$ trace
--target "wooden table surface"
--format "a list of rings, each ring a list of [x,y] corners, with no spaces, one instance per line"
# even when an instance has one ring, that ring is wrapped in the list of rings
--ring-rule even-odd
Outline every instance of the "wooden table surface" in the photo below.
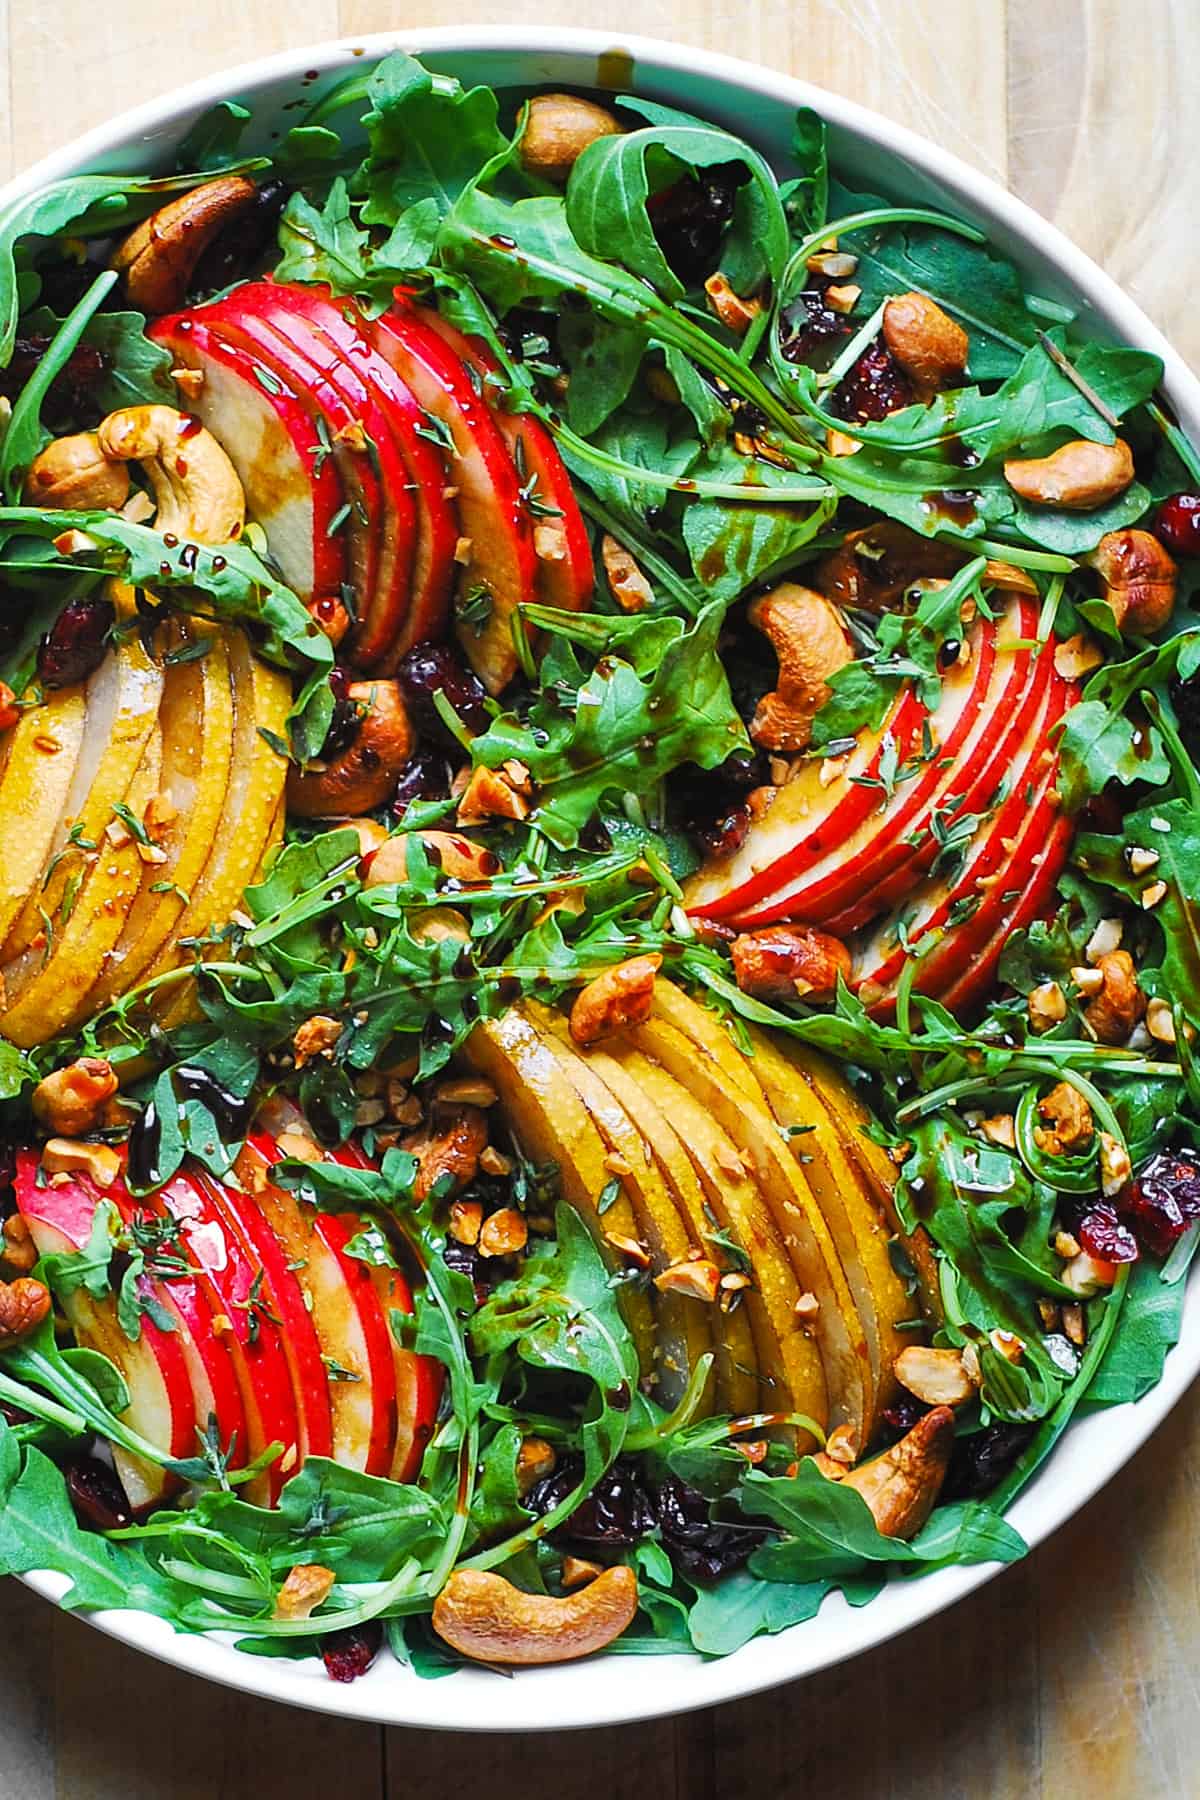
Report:
[[[895,1643],[818,1678],[713,1711],[621,1730],[486,1739],[348,1724],[239,1696],[167,1669],[112,1642],[9,1582],[0,1587],[0,1800],[302,1800],[324,1794],[378,1800],[431,1800],[480,1782],[487,1800],[634,1800],[810,1797],[950,1800],[1200,1795],[1200,1730],[1200,1395],[1190,1395],[1121,1477],[1053,1541],[958,1609]],[[1200,362],[1200,314],[1193,297],[1192,233],[1200,204],[1200,55],[1188,0],[642,0],[597,0],[588,11],[562,0],[493,2],[486,22],[583,24],[682,39],[788,69],[862,101],[929,135],[1011,186],[1061,225],[1133,293],[1185,354]],[[0,162],[0,180],[114,113],[181,83],[269,51],[392,27],[464,22],[473,15],[442,0],[420,0],[408,11],[373,0],[0,0]]]

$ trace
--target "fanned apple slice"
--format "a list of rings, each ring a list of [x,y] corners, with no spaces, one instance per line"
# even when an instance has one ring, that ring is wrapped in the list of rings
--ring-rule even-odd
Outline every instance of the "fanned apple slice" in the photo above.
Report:
[[[85,690],[82,683],[48,693],[44,700],[23,710],[17,723],[4,734],[7,752],[0,784],[0,843],[5,849],[0,861],[0,945],[4,942],[46,863],[58,824],[64,813],[86,728]]]
[[[177,620],[176,645],[165,657],[165,682],[160,716],[163,738],[163,767],[159,790],[165,823],[152,835],[165,860],[147,863],[139,890],[120,935],[88,997],[88,1010],[95,1011],[117,992],[127,992],[163,946],[189,900],[191,889],[207,864],[229,787],[233,728],[232,695],[227,637],[217,626],[200,638],[198,627]],[[188,654],[198,649],[204,652],[197,658]]]
[[[828,1396],[823,1366],[814,1340],[796,1308],[802,1291],[784,1243],[756,1185],[747,1173],[736,1147],[706,1106],[666,1067],[623,1034],[609,1040],[609,1051],[664,1115],[674,1122],[720,1230],[736,1243],[749,1261],[754,1282],[743,1294],[754,1337],[762,1406],[773,1413],[802,1412],[823,1430],[828,1421]],[[812,1437],[800,1431],[798,1444],[812,1447]]]
[[[685,886],[685,904],[692,915],[721,920],[749,912],[752,904],[770,895],[843,843],[876,809],[888,759],[901,766],[921,748],[921,727],[928,714],[910,686],[905,686],[894,699],[881,726],[876,730],[863,729],[846,755],[803,762],[794,777],[780,789],[737,851],[709,861]]]
[[[491,605],[483,623],[460,617],[457,629],[463,652],[491,694],[499,694],[513,680],[518,664],[511,631],[515,609],[537,597],[537,566],[532,530],[515,469],[497,427],[463,365],[440,338],[405,309],[398,308],[374,321],[373,338],[430,418],[432,430],[447,437],[446,480],[453,486],[462,536],[458,553],[460,560],[460,600],[481,591]]]
[[[163,742],[160,726],[154,719],[133,779],[120,802],[127,818],[115,814],[99,837],[97,850],[87,855],[77,886],[68,886],[54,914],[48,914],[45,949],[33,947],[1,970],[7,1004],[0,1014],[0,1033],[26,1048],[45,1041],[84,1018],[98,969],[118,938],[143,881],[146,866],[141,857],[145,810],[160,787]]]
[[[624,1273],[626,1269],[606,1238],[608,1233],[635,1239],[639,1229],[629,1198],[622,1191],[601,1215],[597,1204],[613,1177],[605,1164],[606,1148],[593,1122],[550,1049],[521,1015],[512,1010],[497,1018],[479,1022],[465,1043],[464,1059],[497,1088],[512,1132],[534,1164],[556,1164],[562,1193],[584,1220],[613,1273]],[[622,1311],[634,1337],[643,1376],[653,1373],[655,1346],[653,1315],[646,1294],[626,1282],[618,1289]]]
[[[817,1302],[812,1324],[826,1380],[830,1425],[849,1425],[860,1448],[865,1444],[873,1413],[871,1372],[865,1336],[831,1234],[802,1173],[786,1151],[764,1101],[760,1104],[705,1054],[698,1054],[698,1043],[658,1015],[632,1030],[632,1041],[664,1065],[708,1109],[748,1163],[790,1257],[801,1290]]]
[[[194,1454],[196,1420],[192,1391],[183,1354],[174,1334],[163,1330],[148,1316],[143,1316],[138,1340],[128,1338],[118,1322],[116,1297],[94,1298],[83,1284],[58,1298],[79,1344],[108,1356],[124,1378],[131,1399],[122,1420],[143,1439],[173,1459]],[[107,1196],[83,1175],[43,1184],[37,1152],[25,1149],[17,1153],[14,1189],[19,1210],[29,1227],[38,1255],[67,1254],[83,1250],[88,1245],[97,1206]],[[113,1454],[127,1497],[138,1512],[164,1499],[179,1484],[167,1471],[123,1449]]]
[[[333,299],[325,289],[268,282],[257,304],[273,327],[315,358],[360,409],[379,458],[385,498],[390,507],[401,501],[407,510],[403,539],[394,522],[386,530],[387,547],[396,559],[394,571],[382,570],[379,588],[364,612],[351,644],[355,666],[392,674],[404,653],[417,642],[442,636],[448,621],[459,533],[443,453],[413,392],[389,359],[381,353],[369,323],[351,302]]]
[[[424,325],[437,332],[478,380],[515,466],[525,504],[533,520],[534,549],[537,556],[537,597],[541,604],[570,612],[584,609],[594,589],[594,568],[590,541],[569,474],[549,433],[533,415],[504,412],[497,399],[495,383],[500,367],[483,339],[466,335],[432,308],[415,306],[411,309]]]
[[[644,1144],[649,1146],[687,1234],[692,1253],[716,1262],[718,1267],[737,1274],[736,1260],[714,1240],[719,1225],[675,1127],[621,1062],[602,1045],[585,1049],[575,1046],[576,1054],[596,1073],[624,1109]],[[717,1409],[738,1415],[754,1411],[758,1405],[757,1352],[746,1309],[735,1302],[732,1293],[727,1296],[729,1310],[712,1309],[711,1322],[715,1368]],[[547,1022],[560,1038],[570,1034],[564,1017],[539,1007],[535,1016]]]
[[[953,1011],[964,1012],[981,1004],[996,981],[1001,953],[1011,936],[1052,912],[1056,903],[1057,883],[1068,858],[1074,823],[1057,808],[1041,804],[1035,823],[1031,820],[1028,843],[1038,845],[1030,860],[1032,871],[1019,897],[1009,903],[1007,912],[1000,918],[990,938],[973,953],[952,986],[940,993],[944,1003]]]
[[[213,1328],[229,1350],[234,1365],[246,1421],[248,1461],[256,1461],[273,1442],[281,1443],[283,1452],[245,1487],[246,1497],[261,1505],[274,1505],[289,1474],[295,1471],[299,1457],[300,1426],[278,1325],[270,1314],[261,1265],[216,1202],[213,1188],[182,1170],[152,1196],[154,1210],[177,1221],[181,1244],[197,1276],[213,1316]]]
[[[636,1223],[636,1237],[648,1253],[653,1276],[687,1259],[695,1247],[673,1203],[649,1147],[612,1091],[586,1061],[550,1027],[541,1009],[526,1005],[518,1008],[553,1055],[607,1146],[609,1180],[617,1179],[630,1199]],[[673,1291],[656,1291],[653,1297],[657,1354],[654,1373],[655,1398],[670,1411],[682,1398],[694,1367],[714,1346],[707,1312],[709,1304]]]
[[[283,799],[287,761],[274,747],[274,741],[285,737],[291,695],[287,675],[254,657],[244,633],[233,629],[228,635],[234,713],[229,786],[209,856],[185,906],[146,973],[147,980],[180,961],[181,938],[203,939],[215,925],[224,924],[259,871],[276,827]],[[165,1010],[166,1023],[186,1015],[186,997],[178,996]]]
[[[162,672],[137,639],[131,637],[108,655],[86,684],[86,726],[64,805],[53,835],[45,873],[18,916],[0,955],[6,963],[21,955],[44,928],[44,913],[54,917],[65,893],[102,839],[106,827],[114,820],[114,805],[123,801],[157,720],[162,688]],[[68,831],[73,831],[76,842],[68,843]]]
[[[169,350],[176,364],[204,376],[196,394],[189,391],[188,409],[216,438],[231,459],[245,492],[249,514],[266,533],[271,554],[286,582],[303,600],[340,595],[348,573],[343,534],[330,528],[347,500],[336,462],[309,413],[283,376],[246,350],[220,340],[210,328],[201,309],[154,320],[146,335]]]

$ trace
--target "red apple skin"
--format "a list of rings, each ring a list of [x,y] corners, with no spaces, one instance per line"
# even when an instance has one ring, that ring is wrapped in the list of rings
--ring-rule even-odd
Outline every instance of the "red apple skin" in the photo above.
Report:
[[[181,1458],[194,1454],[197,1424],[191,1384],[184,1355],[173,1333],[162,1331],[149,1316],[142,1316],[140,1338],[133,1343],[118,1323],[116,1295],[95,1299],[82,1287],[60,1301],[80,1345],[104,1353],[120,1371],[129,1389],[130,1403],[123,1419],[134,1431],[172,1457]],[[14,1188],[18,1209],[28,1225],[39,1255],[79,1251],[88,1243],[97,1204],[107,1196],[83,1174],[54,1185],[38,1186],[39,1156],[33,1149],[17,1153]],[[177,1479],[153,1464],[122,1451],[119,1470],[132,1506],[139,1513],[161,1503],[180,1487]]]
[[[214,1328],[231,1350],[246,1418],[248,1460],[254,1460],[274,1441],[283,1444],[282,1454],[244,1489],[248,1498],[259,1504],[274,1505],[287,1478],[298,1465],[300,1429],[288,1369],[276,1324],[258,1312],[256,1330],[252,1331],[248,1308],[260,1266],[216,1205],[207,1187],[182,1170],[158,1191],[154,1199],[180,1223],[185,1244],[213,1314]]]
[[[368,1354],[370,1386],[375,1397],[374,1422],[366,1465],[367,1474],[386,1475],[390,1468],[397,1429],[395,1375],[390,1349],[390,1333],[366,1264],[346,1254],[346,1247],[361,1228],[361,1221],[356,1214],[335,1214],[320,1212],[314,1218],[313,1229],[336,1258],[345,1281],[358,1307]]]
[[[280,1242],[251,1198],[213,1178],[207,1184],[229,1219],[235,1223],[250,1251],[257,1256],[264,1273],[263,1292],[271,1312],[280,1322],[280,1339],[289,1371],[300,1430],[299,1451],[301,1463],[311,1456],[329,1457],[332,1453],[332,1427],[328,1376],[320,1344],[302,1290]]]
[[[560,516],[540,520],[534,515],[535,548],[538,552],[537,598],[544,605],[567,611],[582,611],[593,593],[595,577],[590,540],[569,474],[549,433],[533,415],[508,413],[495,403],[489,408],[521,478],[534,480],[536,497]],[[465,335],[433,309],[414,305],[411,312],[426,326],[437,333],[468,368],[484,378],[497,372],[500,366],[482,338]],[[539,524],[545,524],[554,540],[556,554],[543,554],[539,548]],[[406,304],[404,294],[397,292],[397,307],[403,311]]]
[[[454,557],[460,534],[443,453],[429,438],[429,424],[413,392],[390,361],[379,352],[366,319],[350,301],[334,300],[327,289],[266,282],[260,285],[271,297],[263,299],[264,314],[277,329],[284,330],[287,315],[303,318],[327,347],[371,389],[388,424],[404,473],[395,472],[415,507],[415,529],[409,573],[409,598],[405,617],[380,611],[377,618],[365,621],[352,649],[356,666],[373,673],[392,674],[413,644],[441,638],[448,627],[453,586],[458,567]]]
[[[291,1261],[297,1262],[297,1278],[304,1289],[324,1356],[357,1379],[328,1381],[333,1437],[332,1457],[343,1465],[365,1471],[379,1435],[394,1433],[393,1403],[387,1388],[381,1396],[371,1381],[372,1359],[368,1346],[368,1331],[382,1330],[382,1321],[370,1317],[365,1330],[358,1291],[347,1284],[340,1259],[315,1229],[313,1210],[269,1179],[269,1170],[281,1157],[273,1138],[258,1130],[251,1134],[237,1162],[236,1173]]]
[[[359,614],[365,618],[378,585],[384,550],[385,498],[370,455],[351,448],[344,434],[355,434],[359,415],[340,388],[239,299],[243,289],[237,289],[223,299],[195,310],[189,317],[205,325],[217,340],[249,353],[294,393],[309,415],[315,431],[320,421],[331,443],[331,454],[349,509],[337,530],[344,540],[349,582]]]
[[[234,1366],[227,1346],[213,1330],[212,1314],[197,1278],[177,1275],[155,1281],[156,1297],[176,1321],[176,1335],[188,1369],[197,1425],[202,1430],[215,1418],[219,1444],[230,1453],[229,1467],[236,1470],[246,1463],[246,1422]],[[126,1225],[139,1217],[153,1218],[153,1208],[132,1196],[122,1180],[106,1191],[116,1204]]]
[[[1073,821],[1060,814],[1043,836],[1041,861],[1023,893],[991,939],[972,964],[943,996],[944,1003],[959,1016],[968,1016],[983,1006],[995,983],[997,969],[1005,945],[1014,932],[1025,929],[1037,920],[1051,915],[1055,909],[1057,884],[1068,858],[1073,832]]]
[[[282,377],[246,351],[218,340],[199,311],[157,318],[147,329],[147,336],[170,352],[176,364],[205,374],[204,386],[188,402],[188,411],[212,432],[229,454],[245,490],[250,515],[265,530],[272,553],[286,581],[303,600],[339,596],[348,576],[344,538],[329,528],[347,498],[332,457],[324,454],[311,415]]]
[[[381,404],[380,382],[389,376],[388,364],[377,357],[360,329],[360,315],[351,302],[331,303],[324,291],[265,281],[242,284],[221,302],[226,318],[255,319],[289,345],[313,369],[315,378],[335,385],[369,439],[369,449],[352,453],[358,462],[370,460],[378,477],[382,510],[379,521],[380,553],[373,589],[359,593],[358,620],[347,640],[342,655],[357,668],[367,668],[390,644],[403,639],[409,627],[418,518],[410,472],[394,429],[396,415]]]
[[[411,1315],[413,1311],[412,1293],[401,1270],[366,1264],[367,1271],[376,1290],[385,1319],[394,1367],[397,1408],[397,1428],[390,1471],[391,1478],[401,1483],[414,1480],[419,1473],[424,1453],[433,1433],[441,1397],[443,1378],[442,1366],[433,1358],[417,1354],[397,1342],[389,1320],[393,1309]],[[347,1166],[366,1168],[375,1167],[357,1144],[347,1143],[333,1152],[335,1159]]]
[[[450,432],[455,453],[445,467],[445,477],[456,489],[455,503],[461,532],[459,590],[464,595],[477,585],[485,587],[493,600],[491,614],[480,630],[464,621],[457,630],[462,650],[490,693],[499,694],[512,681],[518,666],[509,626],[518,606],[536,600],[537,564],[531,524],[514,467],[499,430],[463,365],[437,333],[424,326],[406,309],[395,308],[372,323],[373,341],[415,396],[419,405]]]

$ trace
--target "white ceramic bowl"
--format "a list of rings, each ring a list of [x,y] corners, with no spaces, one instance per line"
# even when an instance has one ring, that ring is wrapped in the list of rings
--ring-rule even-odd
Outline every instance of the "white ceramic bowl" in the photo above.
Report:
[[[287,102],[311,101],[353,67],[399,47],[420,55],[435,69],[499,87],[617,85],[723,123],[743,134],[780,165],[786,163],[794,109],[811,105],[829,122],[833,160],[853,187],[949,208],[978,223],[1041,293],[1079,306],[1086,330],[1157,353],[1165,363],[1165,388],[1187,431],[1200,440],[1200,384],[1133,302],[1093,262],[1034,212],[957,158],[848,100],[763,67],[657,40],[567,29],[463,27],[379,35],[281,54],[209,79],[130,112],[41,163],[0,192],[0,205],[44,183],[82,171],[138,172],[171,167],[175,144],[197,116],[220,98],[233,97],[253,105],[258,143],[296,118]],[[693,1656],[605,1657],[580,1665],[524,1672],[511,1681],[470,1671],[426,1682],[382,1655],[368,1674],[347,1687],[330,1682],[318,1660],[278,1662],[240,1654],[229,1642],[176,1634],[164,1621],[138,1613],[113,1611],[89,1615],[99,1629],[181,1668],[257,1694],[341,1715],[392,1723],[481,1731],[590,1726],[668,1714],[734,1698],[824,1668],[882,1642],[968,1595],[997,1572],[995,1566],[951,1570],[887,1587],[873,1603],[857,1611],[833,1594],[815,1619],[714,1662]],[[1169,1355],[1163,1381],[1139,1404],[1105,1411],[1076,1422],[1008,1516],[1032,1546],[1041,1542],[1101,1488],[1149,1436],[1200,1370],[1200,1284],[1191,1284],[1180,1345]],[[57,1601],[67,1583],[54,1573],[27,1577],[36,1591]]]

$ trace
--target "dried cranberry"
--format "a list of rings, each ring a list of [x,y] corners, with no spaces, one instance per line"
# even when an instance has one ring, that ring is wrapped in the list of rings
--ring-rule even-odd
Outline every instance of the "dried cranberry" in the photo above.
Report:
[[[1190,1148],[1159,1151],[1144,1166],[1118,1197],[1115,1209],[1132,1229],[1139,1243],[1156,1256],[1166,1256],[1190,1224],[1200,1217],[1200,1156]]]
[[[784,311],[784,334],[781,344],[782,353],[787,360],[800,364],[821,366],[830,360],[829,353],[833,346],[850,334],[853,329],[844,315],[836,312],[826,304],[822,288],[804,289]]]
[[[4,1137],[0,1137],[0,1214],[7,1214],[15,1204],[13,1187],[16,1171],[16,1152],[18,1147],[15,1141]]]
[[[92,394],[110,366],[110,360],[104,352],[92,345],[81,344],[73,351],[62,369],[50,385],[42,411],[43,419],[51,426],[77,417],[86,408]],[[0,369],[0,395],[14,401],[38,368],[51,340],[48,336],[34,335],[17,339],[8,367]],[[97,271],[89,270],[88,285]]]
[[[330,761],[348,750],[357,737],[362,725],[363,711],[349,696],[350,678],[346,670],[339,666],[330,671],[329,684],[334,696],[334,704],[330,722],[321,750],[321,758]]]
[[[1119,1220],[1115,1205],[1104,1202],[1086,1207],[1074,1224],[1074,1234],[1083,1248],[1092,1256],[1110,1263],[1134,1262],[1138,1257],[1138,1246],[1133,1232]]]
[[[763,753],[737,752],[714,771],[704,771],[693,765],[686,765],[678,771],[673,784],[673,793],[679,805],[682,822],[709,855],[730,854],[743,843],[749,830],[751,815],[745,799],[746,793],[769,781],[769,762]]]
[[[703,826],[695,827],[694,834],[706,854],[716,857],[731,855],[741,848],[748,835],[751,822],[751,814],[748,806],[742,802]]]
[[[882,1410],[881,1418],[882,1428],[879,1435],[884,1443],[894,1443],[909,1432],[929,1409],[927,1405],[910,1395],[905,1394],[892,1405]]]
[[[1154,529],[1161,542],[1176,556],[1200,556],[1200,494],[1183,492],[1168,497],[1159,508]]]
[[[223,289],[258,272],[265,257],[274,248],[278,221],[290,193],[283,182],[272,179],[263,182],[256,190],[254,201],[220,232],[214,243],[206,250],[197,265],[190,286],[191,292],[200,293]]]
[[[67,1470],[66,1481],[69,1497],[79,1522],[86,1528],[101,1531],[116,1530],[132,1524],[133,1514],[128,1499],[117,1477],[111,1468],[94,1457],[84,1456],[74,1461]]]
[[[427,642],[414,646],[405,656],[398,671],[412,721],[419,735],[448,748],[456,742],[435,708],[433,696],[440,691],[469,731],[476,733],[486,730],[489,721],[485,705],[486,691],[476,676],[466,668],[448,646]]]
[[[677,1478],[669,1477],[658,1488],[656,1499],[662,1542],[680,1571],[696,1580],[715,1581],[743,1564],[769,1534],[764,1528],[734,1521],[714,1521],[710,1515],[710,1505],[703,1495]]]
[[[329,1676],[335,1681],[348,1683],[365,1674],[371,1666],[382,1645],[384,1629],[378,1620],[370,1620],[363,1624],[330,1634],[322,1639],[321,1655]]]
[[[37,675],[44,688],[56,688],[79,682],[93,673],[103,660],[116,615],[112,602],[98,597],[79,597],[69,602],[39,646],[37,662]]]
[[[408,807],[415,802],[443,799],[450,794],[451,769],[444,755],[433,749],[419,749],[401,769],[393,802],[393,810],[398,818],[402,818]]]
[[[558,1529],[561,1535],[581,1544],[628,1546],[652,1533],[658,1521],[651,1498],[632,1465],[620,1459],[600,1477],[591,1492]],[[531,1490],[524,1504],[537,1515],[545,1515],[566,1499],[578,1483],[582,1467],[576,1458],[566,1462]]]
[[[880,422],[892,413],[913,403],[912,387],[885,345],[877,341],[869,346],[857,360],[838,386],[834,399],[834,409],[839,416],[849,421]]]
[[[654,234],[667,263],[686,286],[698,286],[715,268],[724,234],[733,217],[737,190],[747,176],[741,164],[731,163],[708,168],[695,177],[686,177],[651,197],[646,205]]]
[[[971,1434],[960,1434],[955,1440],[947,1473],[940,1495],[942,1501],[980,1498],[991,1492],[1011,1470],[1034,1433],[1034,1425],[997,1422]]]

